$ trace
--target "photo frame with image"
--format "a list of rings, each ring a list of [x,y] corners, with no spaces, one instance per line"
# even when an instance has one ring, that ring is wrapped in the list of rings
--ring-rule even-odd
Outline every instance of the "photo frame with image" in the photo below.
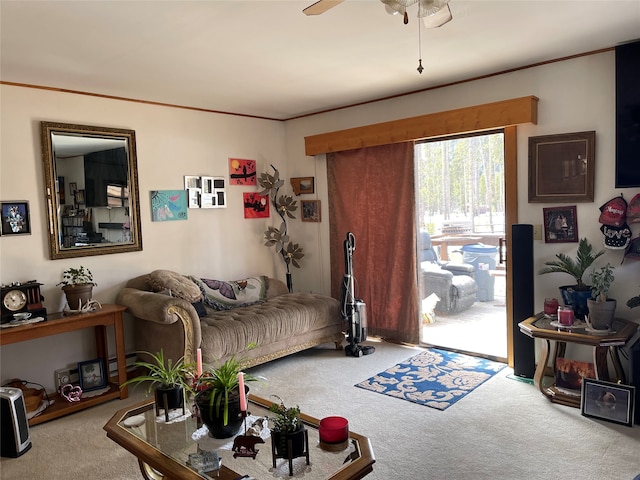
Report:
[[[530,137],[528,141],[529,169],[529,202],[594,202],[595,156],[595,131],[573,133]]]
[[[595,418],[628,426],[633,426],[634,416],[635,386],[614,383],[588,378],[584,378],[582,383],[581,400],[581,414],[584,416]]]
[[[543,217],[544,225],[545,243],[565,243],[578,242],[577,210],[575,206],[564,206],[560,207],[555,207],[543,208]]]
[[[31,235],[29,204],[29,201],[2,201],[0,204],[0,211],[1,221],[0,236],[23,235]]]
[[[303,194],[311,194],[315,193],[315,181],[314,177],[295,177],[291,178],[290,182],[295,195],[297,196]]]
[[[301,220],[304,222],[321,222],[321,215],[320,200],[302,200],[301,203]]]
[[[106,372],[104,359],[100,358],[92,360],[78,363],[78,372],[80,388],[84,391],[98,390],[107,386],[108,380]]]

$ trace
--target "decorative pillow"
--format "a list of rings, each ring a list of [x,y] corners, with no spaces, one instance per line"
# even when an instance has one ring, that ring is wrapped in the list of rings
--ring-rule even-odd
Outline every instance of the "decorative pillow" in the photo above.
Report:
[[[171,291],[171,295],[175,297],[181,298],[191,303],[202,300],[202,294],[199,287],[191,280],[187,277],[172,271],[164,270],[155,270],[148,275],[148,283],[154,291],[159,292],[167,289]]]
[[[199,287],[203,296],[203,302],[207,305],[217,310],[227,310],[236,307],[249,305],[265,301],[268,277],[264,276],[245,278],[247,279],[232,281],[224,281],[199,278],[191,276],[189,278]]]

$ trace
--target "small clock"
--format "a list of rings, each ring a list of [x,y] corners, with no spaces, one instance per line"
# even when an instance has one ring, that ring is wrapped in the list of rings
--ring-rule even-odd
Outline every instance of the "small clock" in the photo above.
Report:
[[[1,323],[5,323],[13,320],[14,313],[29,312],[36,316],[42,316],[46,318],[46,310],[42,304],[43,298],[40,291],[41,284],[35,281],[31,281],[23,284],[16,283],[6,286],[2,286],[0,295],[1,301]]]

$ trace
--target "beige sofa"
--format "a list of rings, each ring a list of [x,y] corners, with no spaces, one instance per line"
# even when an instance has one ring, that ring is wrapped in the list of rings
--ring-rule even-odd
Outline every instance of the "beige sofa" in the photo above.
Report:
[[[116,303],[128,307],[128,311],[134,318],[135,348],[139,351],[158,352],[162,348],[166,357],[176,359],[183,357],[189,362],[195,362],[196,349],[201,347],[204,364],[215,366],[235,355],[247,367],[259,364],[325,343],[334,342],[337,349],[341,349],[345,339],[338,301],[323,295],[307,293],[289,293],[285,284],[277,279],[261,277],[263,290],[261,299],[248,305],[218,305],[216,301],[209,302],[204,290],[217,295],[222,289],[211,290],[198,279],[165,270],[158,270],[129,280],[117,296]],[[243,282],[230,282],[237,289]],[[250,344],[256,344],[254,348],[246,349]]]

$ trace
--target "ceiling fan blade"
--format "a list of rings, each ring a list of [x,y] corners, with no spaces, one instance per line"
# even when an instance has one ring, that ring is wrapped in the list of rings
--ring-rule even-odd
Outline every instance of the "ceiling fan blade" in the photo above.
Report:
[[[320,0],[302,10],[305,15],[319,15],[323,13],[337,5],[343,2],[345,0]]]
[[[438,28],[452,20],[452,16],[450,8],[448,4],[446,6],[435,13],[431,15],[423,17],[423,21],[426,28]]]

